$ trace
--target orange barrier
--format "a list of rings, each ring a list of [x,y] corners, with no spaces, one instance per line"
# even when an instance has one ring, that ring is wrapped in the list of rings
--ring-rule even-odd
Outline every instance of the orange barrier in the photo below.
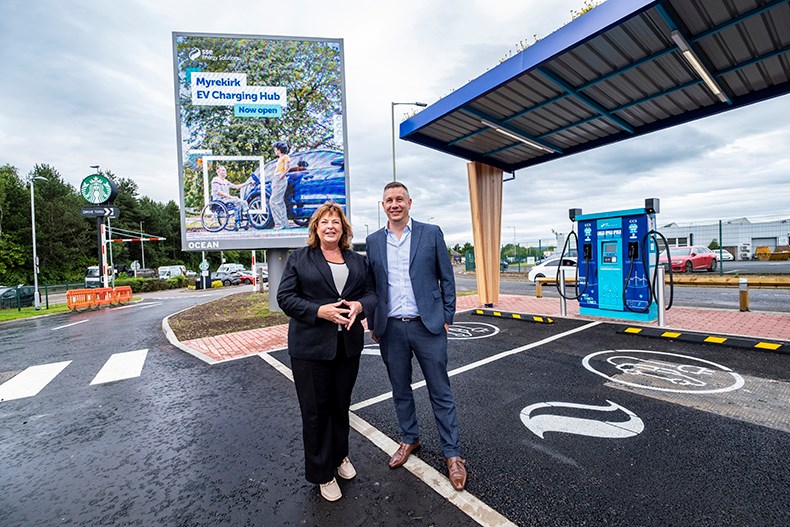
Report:
[[[132,299],[132,291],[130,286],[122,286],[115,288],[104,288],[82,289],[70,290],[66,293],[68,309],[77,310],[91,308],[96,308],[105,305],[118,304]]]

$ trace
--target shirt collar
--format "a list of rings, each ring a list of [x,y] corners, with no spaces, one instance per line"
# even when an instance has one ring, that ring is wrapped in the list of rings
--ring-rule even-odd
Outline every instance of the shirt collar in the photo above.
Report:
[[[412,221],[413,221],[411,217],[409,217],[409,219],[405,227],[404,228],[404,232],[409,232],[414,229],[413,228]],[[388,234],[392,232],[388,227],[388,221],[384,228],[386,233]]]

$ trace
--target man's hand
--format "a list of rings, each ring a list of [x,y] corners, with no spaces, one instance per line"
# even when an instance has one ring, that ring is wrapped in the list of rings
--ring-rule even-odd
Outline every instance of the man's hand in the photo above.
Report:
[[[372,331],[370,331],[370,335],[373,341],[378,344],[380,343],[380,338]]]

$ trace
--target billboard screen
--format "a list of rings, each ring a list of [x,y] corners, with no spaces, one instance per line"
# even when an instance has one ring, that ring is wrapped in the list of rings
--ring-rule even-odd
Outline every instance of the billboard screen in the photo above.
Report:
[[[187,251],[302,247],[305,243],[308,222],[313,211],[328,200],[340,203],[348,215],[348,173],[346,169],[345,98],[342,39],[184,33],[173,33],[174,67],[182,241],[182,248]]]

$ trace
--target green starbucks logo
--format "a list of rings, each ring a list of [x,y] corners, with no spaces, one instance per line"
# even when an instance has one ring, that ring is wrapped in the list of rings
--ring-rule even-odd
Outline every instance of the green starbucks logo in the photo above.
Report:
[[[107,202],[113,196],[113,186],[109,178],[99,174],[93,174],[85,178],[82,182],[80,188],[81,195],[90,203],[95,204],[99,204]]]

